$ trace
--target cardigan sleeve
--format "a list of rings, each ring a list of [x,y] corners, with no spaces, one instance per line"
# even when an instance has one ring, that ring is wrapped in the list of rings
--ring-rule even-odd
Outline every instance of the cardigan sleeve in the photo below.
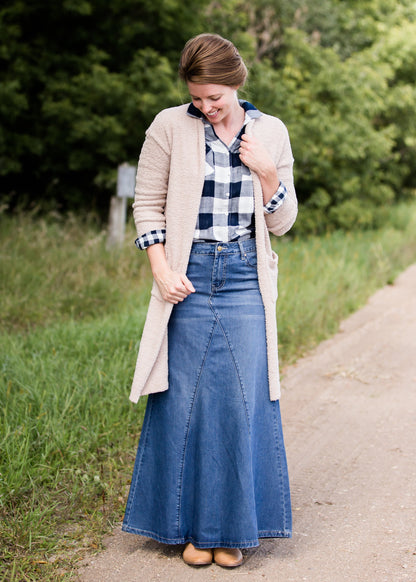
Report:
[[[145,140],[140,154],[136,176],[135,195],[133,206],[133,215],[136,227],[138,238],[152,231],[164,231],[166,226],[165,215],[165,210],[170,164],[170,151],[168,135],[161,119],[158,115],[147,131]]]
[[[278,138],[281,143],[277,157],[276,166],[280,182],[283,183],[286,189],[286,195],[282,204],[272,213],[266,214],[265,218],[268,230],[274,234],[280,236],[289,231],[296,219],[298,206],[294,184],[293,169],[294,160],[290,143],[289,135],[285,125],[281,121],[280,124]]]

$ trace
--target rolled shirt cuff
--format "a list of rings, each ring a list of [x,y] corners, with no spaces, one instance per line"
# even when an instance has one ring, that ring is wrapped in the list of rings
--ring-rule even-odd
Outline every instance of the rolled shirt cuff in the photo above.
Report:
[[[150,231],[139,237],[135,240],[135,244],[138,249],[143,250],[154,244],[160,243],[164,243],[166,238],[166,230],[164,229]]]
[[[286,188],[282,182],[280,181],[278,189],[272,197],[267,204],[264,205],[264,211],[266,214],[270,214],[276,211],[283,203],[287,195],[287,191]]]

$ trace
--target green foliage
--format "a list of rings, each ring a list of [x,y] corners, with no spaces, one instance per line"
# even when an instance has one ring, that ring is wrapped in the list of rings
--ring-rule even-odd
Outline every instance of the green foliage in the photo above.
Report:
[[[9,0],[0,10],[0,63],[3,71],[0,78],[0,159],[1,193],[11,196],[13,205],[26,196],[26,203],[33,199],[56,201],[61,208],[93,208],[107,212],[109,195],[114,192],[116,166],[124,161],[136,162],[146,127],[159,109],[178,103],[179,94],[176,77],[178,49],[198,27],[198,14],[178,0],[134,0],[107,3],[100,0],[55,2],[38,0],[28,4]]]
[[[64,2],[7,0],[0,10],[0,191],[12,206],[39,203],[48,208],[94,209],[103,216],[107,213],[109,196],[114,192],[117,165],[125,161],[136,162],[145,131],[157,111],[189,98],[177,80],[177,63],[185,40],[202,31],[217,32],[235,41],[251,68],[249,84],[242,92],[262,110],[280,117],[289,127],[296,163],[296,184],[303,210],[296,231],[300,233],[322,232],[336,228],[375,228],[387,218],[390,206],[416,193],[415,39],[416,9],[413,0],[345,0],[290,0],[201,0],[198,4],[176,0],[130,0],[107,3],[102,0],[68,0]]]
[[[384,107],[382,95],[389,90],[383,72],[364,63],[357,63],[355,57],[343,62],[333,49],[311,46],[303,32],[288,28],[285,37],[285,49],[288,53],[280,70],[272,70],[263,62],[253,66],[250,87],[254,100],[260,108],[282,118],[288,126],[294,150],[297,192],[303,206],[297,232],[322,232],[331,227],[349,229],[357,226],[376,227],[386,208],[394,199],[397,182],[393,173],[386,173],[383,167],[392,156],[396,128],[392,125],[376,128],[373,123]]]
[[[377,121],[377,125],[384,127],[388,124],[394,124],[396,131],[394,151],[398,162],[394,169],[400,176],[400,183],[403,197],[412,198],[416,197],[416,116],[415,112],[416,94],[416,89],[414,81],[416,68],[416,22],[410,22],[401,26],[392,28],[384,41],[376,43],[371,49],[369,58],[386,63],[390,68],[388,79],[388,89],[386,93],[384,106]]]
[[[296,26],[307,33],[311,43],[333,48],[342,58],[347,58],[387,36],[391,27],[404,24],[409,20],[414,20],[416,13],[413,0],[369,0],[363,2],[359,0],[322,0],[318,3],[312,1],[294,0],[295,16],[293,21]]]

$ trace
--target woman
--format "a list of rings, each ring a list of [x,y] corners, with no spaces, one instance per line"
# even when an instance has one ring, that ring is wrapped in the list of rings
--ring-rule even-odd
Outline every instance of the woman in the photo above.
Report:
[[[258,546],[260,537],[291,537],[290,494],[278,399],[280,394],[275,309],[277,294],[277,257],[271,248],[268,230],[280,236],[289,230],[296,217],[297,205],[292,172],[293,160],[287,130],[280,120],[262,113],[249,103],[238,99],[237,91],[246,81],[247,70],[234,44],[217,35],[203,34],[188,41],[182,53],[179,74],[187,85],[193,103],[161,111],[148,129],[138,165],[134,211],[138,237],[135,244],[148,252],[154,283],[130,397],[135,403],[143,393],[149,396],[122,530],[146,536],[168,544],[186,544],[182,559],[192,566],[214,563],[226,567],[239,566],[243,560],[241,549]]]

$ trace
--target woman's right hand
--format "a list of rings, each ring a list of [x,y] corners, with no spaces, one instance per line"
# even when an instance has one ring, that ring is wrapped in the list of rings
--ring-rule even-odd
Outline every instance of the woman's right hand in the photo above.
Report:
[[[170,303],[176,304],[183,301],[187,296],[195,291],[194,287],[186,275],[172,270],[167,261],[163,243],[157,243],[147,247],[147,254],[150,262],[153,275],[163,299]]]
[[[154,277],[160,292],[164,300],[170,303],[175,304],[183,301],[187,296],[195,291],[195,290],[191,282],[185,274],[181,274],[168,268],[160,272],[155,272]]]

